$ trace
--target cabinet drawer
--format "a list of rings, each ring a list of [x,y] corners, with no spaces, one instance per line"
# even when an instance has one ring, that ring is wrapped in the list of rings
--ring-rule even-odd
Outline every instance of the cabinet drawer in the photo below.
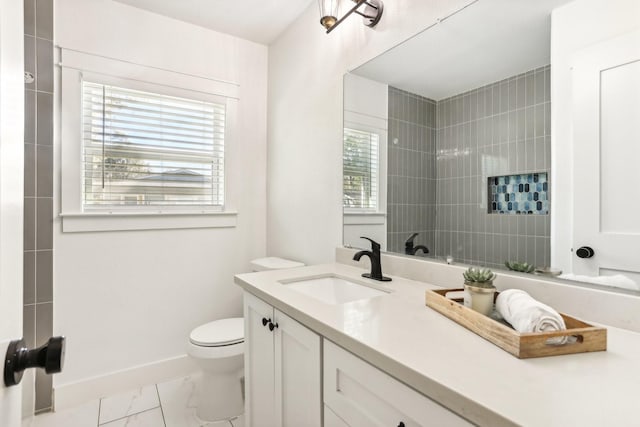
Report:
[[[324,427],[350,427],[346,423],[335,414],[328,406],[324,405]]]
[[[350,427],[369,427],[374,426],[387,427],[403,426],[407,427],[426,426],[448,427],[453,426],[472,426],[467,421],[383,372],[332,343],[324,339],[324,403],[342,420]]]

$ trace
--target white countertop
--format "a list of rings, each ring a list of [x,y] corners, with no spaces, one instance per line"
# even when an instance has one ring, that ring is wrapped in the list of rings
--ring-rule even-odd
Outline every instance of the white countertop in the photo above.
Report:
[[[393,282],[380,283],[359,277],[365,270],[341,264],[329,264],[292,269],[236,275],[235,283],[311,329],[476,424],[487,426],[519,425],[530,426],[627,426],[640,425],[640,416],[636,409],[640,394],[640,334],[608,326],[608,351],[520,360],[435,311],[425,306],[425,290],[436,286],[392,276]],[[278,281],[316,276],[331,273],[393,289],[392,293],[379,297],[337,305],[329,305],[288,288]]]

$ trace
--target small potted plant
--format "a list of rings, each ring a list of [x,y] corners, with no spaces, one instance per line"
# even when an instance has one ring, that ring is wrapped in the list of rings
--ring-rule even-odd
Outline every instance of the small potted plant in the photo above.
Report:
[[[535,267],[525,262],[509,261],[505,261],[505,266],[511,271],[521,272],[526,273],[532,273],[535,269]]]
[[[489,269],[484,269],[471,267],[463,273],[465,281],[464,285],[465,295],[464,305],[472,309],[485,315],[489,315],[493,308],[494,296],[496,289],[493,284],[496,274]]]

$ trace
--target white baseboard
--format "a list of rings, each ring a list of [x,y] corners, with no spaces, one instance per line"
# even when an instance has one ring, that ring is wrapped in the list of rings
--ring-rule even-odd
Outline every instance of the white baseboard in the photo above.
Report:
[[[73,383],[58,385],[54,386],[54,407],[57,411],[76,406],[97,399],[144,386],[188,375],[198,371],[198,367],[192,359],[186,355],[185,355],[127,369]]]

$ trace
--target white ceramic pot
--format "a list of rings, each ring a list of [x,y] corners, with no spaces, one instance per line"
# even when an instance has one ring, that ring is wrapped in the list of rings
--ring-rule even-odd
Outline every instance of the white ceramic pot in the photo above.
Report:
[[[494,305],[494,296],[496,289],[492,284],[492,282],[487,282],[491,287],[478,287],[466,281],[464,286],[465,294],[464,305],[476,311],[485,315],[489,315],[493,309]]]

